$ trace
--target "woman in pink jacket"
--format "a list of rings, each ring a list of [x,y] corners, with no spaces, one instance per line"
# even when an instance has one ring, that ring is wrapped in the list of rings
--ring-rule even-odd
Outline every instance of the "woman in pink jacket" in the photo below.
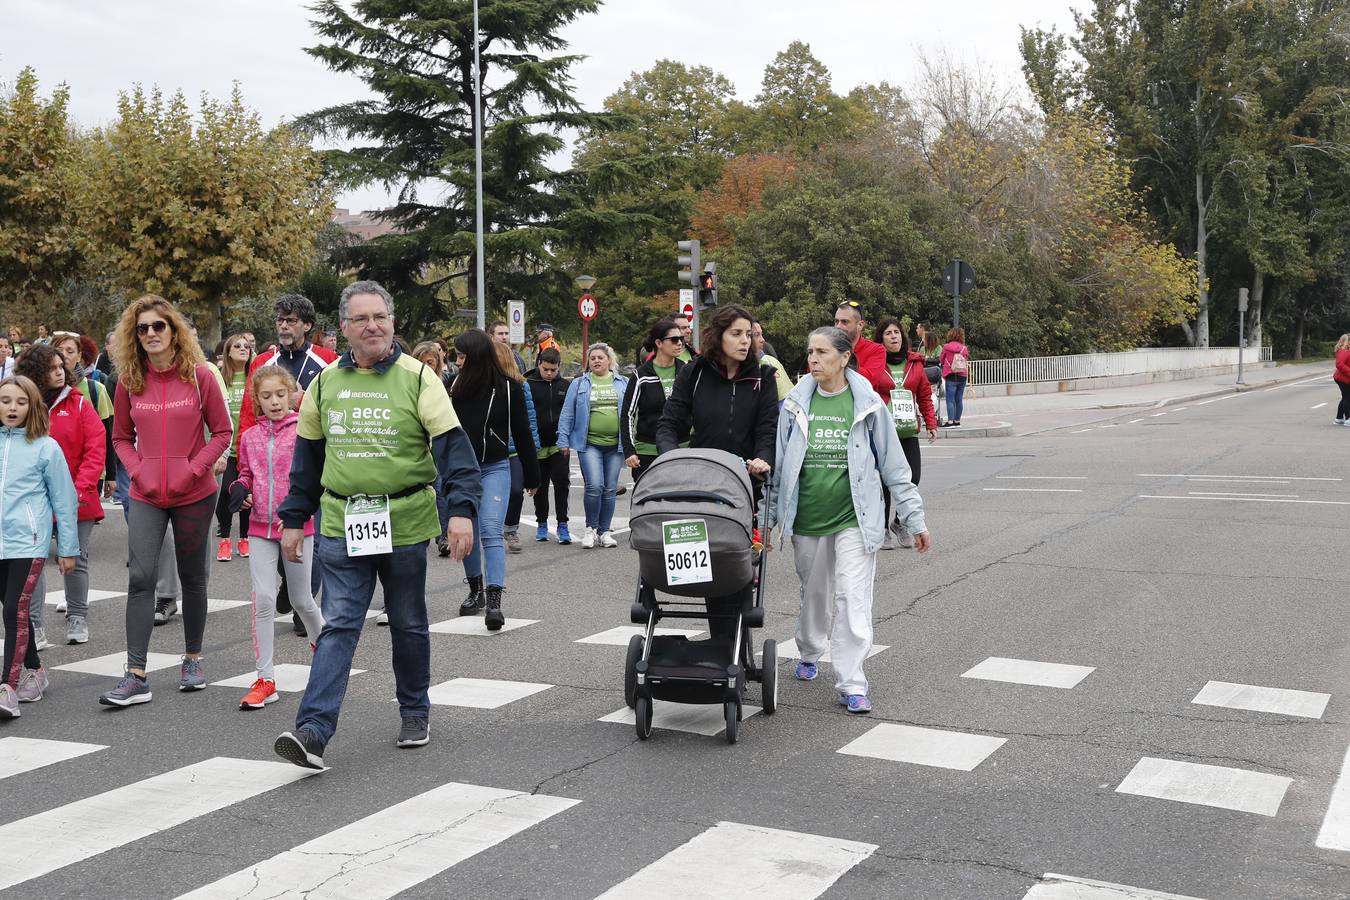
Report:
[[[947,426],[960,426],[963,411],[964,395],[969,375],[970,350],[965,343],[965,333],[963,328],[953,327],[946,335],[947,341],[941,349],[940,358],[945,385],[947,410]]]
[[[100,696],[101,704],[120,707],[149,702],[152,697],[144,669],[155,612],[155,590],[159,554],[167,529],[172,525],[182,595],[185,649],[180,670],[179,691],[202,690],[206,684],[200,656],[207,615],[207,550],[217,490],[213,467],[232,439],[232,423],[222,392],[184,318],[168,300],[147,294],[130,304],[122,315],[114,335],[114,356],[119,366],[119,389],[116,394],[113,438],[114,450],[131,479],[128,507],[129,582],[126,612],[127,671],[117,686]]]
[[[1337,409],[1335,424],[1340,425],[1350,425],[1350,334],[1343,334],[1338,341],[1335,348],[1335,368],[1333,377],[1339,388],[1341,396]]]
[[[314,530],[313,519],[306,521],[301,562],[284,559],[280,546],[282,526],[276,512],[289,491],[289,476],[296,438],[297,413],[291,410],[300,393],[296,379],[280,366],[268,365],[258,368],[251,376],[253,408],[261,414],[253,425],[239,437],[238,478],[230,488],[230,515],[242,508],[249,508],[249,535],[253,540],[250,557],[253,609],[252,632],[258,678],[240,702],[240,709],[258,709],[278,699],[274,680],[273,653],[274,620],[276,616],[277,562],[283,560],[292,606],[316,644],[324,622],[313,596],[299,587],[310,585]]]

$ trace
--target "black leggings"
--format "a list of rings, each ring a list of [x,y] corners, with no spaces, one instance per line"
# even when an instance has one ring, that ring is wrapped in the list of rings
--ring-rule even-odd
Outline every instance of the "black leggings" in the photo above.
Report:
[[[900,444],[911,470],[911,484],[918,486],[921,474],[921,453],[918,436],[900,438]],[[883,491],[885,506],[885,522],[889,525],[891,518],[891,495],[889,489],[883,485]]]
[[[231,537],[230,488],[234,481],[238,479],[238,459],[231,455],[227,460],[222,480],[215,512],[217,523],[217,537],[223,539]],[[242,540],[248,536],[249,510],[241,508],[238,514],[239,528],[239,536]]]
[[[536,521],[539,526],[546,526],[550,510],[549,485],[553,488],[558,523],[565,523],[568,519],[568,505],[570,485],[569,457],[558,451],[549,456],[539,459],[540,477],[540,485],[534,497],[534,504]]]
[[[3,591],[3,621],[4,627],[3,680],[16,689],[22,668],[38,669],[41,664],[33,637],[30,610],[35,585],[43,567],[45,559],[17,558],[13,559],[0,559],[0,587]]]
[[[524,500],[523,466],[517,453],[509,456],[511,479],[510,492],[504,524],[504,533],[518,531]]]
[[[1341,399],[1338,406],[1336,415],[1338,419],[1345,419],[1350,418],[1350,383],[1337,381],[1341,394]]]

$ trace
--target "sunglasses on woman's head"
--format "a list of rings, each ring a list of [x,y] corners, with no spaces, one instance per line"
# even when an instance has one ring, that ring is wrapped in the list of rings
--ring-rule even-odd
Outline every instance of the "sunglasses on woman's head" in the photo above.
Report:
[[[156,320],[148,323],[137,323],[135,327],[137,335],[144,336],[152,331],[158,334],[164,332],[169,326],[167,322],[163,320]]]

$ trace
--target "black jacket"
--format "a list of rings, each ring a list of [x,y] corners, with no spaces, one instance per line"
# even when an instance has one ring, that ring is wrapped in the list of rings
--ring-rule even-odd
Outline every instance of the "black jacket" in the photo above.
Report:
[[[536,368],[530,370],[526,375],[527,384],[531,391],[536,413],[536,426],[540,439],[541,449],[556,446],[558,425],[570,382],[559,374],[552,382],[543,379]]]
[[[722,449],[748,459],[758,458],[773,466],[777,424],[779,411],[775,372],[772,367],[747,358],[732,381],[703,356],[679,370],[671,395],[667,400],[657,428],[656,443],[660,454],[675,449],[692,432],[690,447]]]
[[[505,460],[509,457],[508,442],[513,439],[521,463],[525,488],[536,488],[538,484],[537,453],[529,423],[522,386],[511,379],[498,379],[495,385],[477,396],[452,396],[452,404],[463,428],[468,435],[480,467]]]
[[[654,359],[650,359],[638,366],[630,379],[622,402],[620,420],[620,436],[625,459],[636,454],[635,443],[640,442],[657,444],[657,426],[666,405],[666,396],[659,377],[655,370]],[[679,371],[687,364],[676,357],[674,364],[678,380]]]

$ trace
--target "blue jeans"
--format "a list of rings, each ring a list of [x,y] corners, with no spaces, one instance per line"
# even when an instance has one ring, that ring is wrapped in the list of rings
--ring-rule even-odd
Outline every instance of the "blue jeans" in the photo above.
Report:
[[[426,600],[427,542],[397,546],[388,554],[349,558],[343,539],[315,535],[315,557],[322,562],[324,577],[323,615],[326,623],[319,635],[307,685],[296,718],[296,728],[309,728],[325,744],[332,738],[349,679],[349,671],[371,601],[377,577],[382,581],[392,643],[392,665],[401,717],[427,717],[429,712],[430,646]]]
[[[947,410],[947,420],[959,422],[962,416],[964,400],[964,393],[967,381],[965,376],[949,375],[945,381],[945,386]]]
[[[615,506],[617,484],[623,461],[622,452],[619,446],[605,447],[587,444],[579,452],[580,467],[584,483],[584,506],[587,528],[594,528],[601,533],[611,530]]]
[[[505,586],[505,549],[503,541],[503,525],[509,500],[511,476],[509,459],[480,466],[482,493],[477,516],[474,521],[474,547],[464,560],[465,574],[470,577],[482,576],[486,567],[485,585]]]

